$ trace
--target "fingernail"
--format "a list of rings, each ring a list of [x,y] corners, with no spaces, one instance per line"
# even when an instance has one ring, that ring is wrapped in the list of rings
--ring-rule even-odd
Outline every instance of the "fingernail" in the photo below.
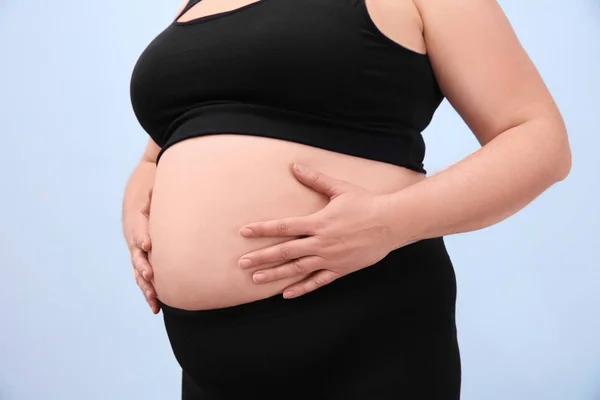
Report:
[[[283,292],[283,297],[287,299],[294,297],[295,293],[293,290],[287,290]]]
[[[258,283],[262,282],[266,280],[266,275],[263,273],[256,273],[258,274],[254,274],[253,277],[254,282]]]
[[[146,297],[149,298],[150,298],[151,294],[151,292],[152,291],[148,290],[145,292]]]
[[[148,274],[146,270],[144,270],[143,272],[142,270],[142,275],[144,279],[147,279],[147,276]]]
[[[307,167],[302,164],[295,164],[295,167],[296,171],[303,174],[304,173],[307,171]]]
[[[240,234],[243,236],[250,236],[254,233],[253,232],[250,228],[245,228],[247,227],[240,229]]]
[[[239,265],[242,268],[247,268],[251,266],[252,265],[252,261],[250,259],[244,258],[240,260]]]
[[[143,242],[141,248],[142,246],[142,250],[147,251],[147,247],[146,242]]]

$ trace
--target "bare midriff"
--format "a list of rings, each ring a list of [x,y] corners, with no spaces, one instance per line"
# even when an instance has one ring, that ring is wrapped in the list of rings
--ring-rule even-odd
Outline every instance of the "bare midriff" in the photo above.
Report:
[[[292,164],[298,162],[336,178],[351,182],[378,194],[396,192],[426,177],[422,174],[405,168],[276,139],[240,135],[218,134],[189,139],[174,145],[163,154],[157,168],[150,214],[150,234],[153,245],[149,258],[155,274],[154,283],[159,299],[170,306],[191,310],[204,310],[233,306],[266,298],[281,293],[283,289],[302,277],[265,284],[257,284],[252,281],[253,270],[242,270],[238,265],[239,258],[248,252],[290,239],[272,238],[249,239],[240,236],[239,231],[246,223],[310,214],[323,208],[328,202],[328,198],[301,184],[292,173]]]

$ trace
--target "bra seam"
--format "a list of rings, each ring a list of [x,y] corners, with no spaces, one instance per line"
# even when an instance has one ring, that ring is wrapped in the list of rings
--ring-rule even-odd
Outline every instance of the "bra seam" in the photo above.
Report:
[[[414,57],[427,59],[429,57],[428,53],[422,53],[415,50],[411,49],[404,45],[394,40],[384,33],[377,25],[372,18],[370,13],[366,4],[366,0],[357,0],[362,17],[367,24],[370,29],[371,33],[387,44],[400,49],[401,50],[412,55]]]

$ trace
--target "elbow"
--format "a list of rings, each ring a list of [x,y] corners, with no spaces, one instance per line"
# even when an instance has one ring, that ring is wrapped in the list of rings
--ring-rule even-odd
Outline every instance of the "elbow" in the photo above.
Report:
[[[572,156],[570,147],[568,143],[562,145],[561,154],[558,158],[556,168],[557,178],[557,182],[566,179],[570,173],[572,168]]]
[[[568,137],[567,129],[560,115],[557,117],[553,118],[550,131],[553,132],[553,139],[554,144],[549,168],[550,168],[556,182],[564,181],[570,174],[572,167],[572,152]]]

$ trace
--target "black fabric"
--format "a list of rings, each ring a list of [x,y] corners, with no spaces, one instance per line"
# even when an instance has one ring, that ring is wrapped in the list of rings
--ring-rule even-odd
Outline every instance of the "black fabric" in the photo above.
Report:
[[[279,138],[356,156],[385,162],[424,172],[425,145],[421,133],[428,125],[443,96],[438,86],[428,57],[397,44],[379,31],[369,16],[364,0],[262,0],[237,9],[184,22],[174,21],[152,41],[141,55],[133,71],[131,83],[131,102],[138,120],[151,137],[162,149],[158,158],[173,144],[195,136],[224,133],[236,133]],[[192,0],[182,14],[199,2]]]
[[[162,304],[166,330],[176,358],[183,369],[182,400],[292,399],[331,400],[390,400],[405,399],[456,400],[460,398],[461,368],[455,320],[456,283],[453,267],[441,237],[419,242],[394,251],[377,264],[344,277],[311,293],[295,299],[286,300],[280,295],[238,306],[204,311],[182,310]]]

